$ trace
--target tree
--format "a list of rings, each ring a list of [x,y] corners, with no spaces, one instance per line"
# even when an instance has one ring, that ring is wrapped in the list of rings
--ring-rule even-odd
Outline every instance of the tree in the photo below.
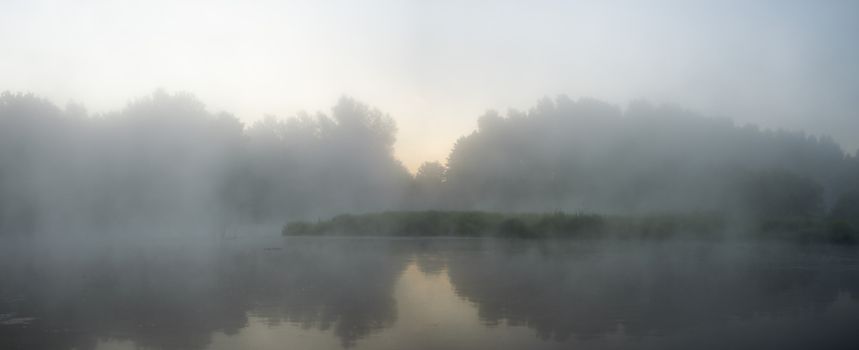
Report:
[[[810,218],[819,216],[823,210],[823,191],[822,187],[809,178],[798,175],[792,172],[779,169],[755,172],[746,178],[740,189],[744,202],[755,216],[764,219],[799,218]]]
[[[831,218],[835,220],[846,222],[859,230],[859,189],[854,189],[840,195],[836,201],[830,213]]]
[[[432,162],[426,162],[421,165],[415,175],[413,189],[412,198],[413,204],[420,208],[436,208],[443,205],[441,202],[444,195],[443,191],[444,187],[446,168],[439,162],[436,161]]]
[[[444,180],[446,168],[438,161],[424,162],[419,168],[415,176],[416,182],[427,187],[440,187]]]

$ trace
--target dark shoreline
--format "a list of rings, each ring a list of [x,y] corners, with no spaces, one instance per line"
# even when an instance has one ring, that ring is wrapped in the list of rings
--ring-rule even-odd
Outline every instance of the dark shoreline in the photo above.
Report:
[[[291,221],[283,227],[282,234],[286,236],[372,236],[405,237],[489,237],[531,239],[555,238],[594,239],[612,238],[627,239],[664,239],[686,237],[716,239],[731,237],[736,238],[785,240],[800,243],[822,243],[852,245],[859,243],[859,230],[848,223],[820,218],[795,218],[759,219],[740,224],[733,223],[723,215],[715,213],[690,213],[635,216],[604,215],[585,213],[509,213],[474,211],[393,211],[356,215],[346,214],[315,222],[303,221]]]

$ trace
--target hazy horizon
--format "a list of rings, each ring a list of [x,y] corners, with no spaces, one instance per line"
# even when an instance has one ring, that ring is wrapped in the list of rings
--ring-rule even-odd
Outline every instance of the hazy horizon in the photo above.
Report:
[[[92,1],[69,3],[54,1],[7,1],[0,17],[0,90],[32,92],[61,106],[69,102],[82,103],[92,115],[121,109],[132,99],[159,89],[193,92],[210,110],[232,113],[247,126],[269,114],[285,119],[301,111],[326,111],[343,94],[379,108],[398,122],[396,154],[413,173],[421,161],[444,160],[456,139],[476,129],[476,119],[488,109],[526,109],[543,96],[591,97],[623,107],[638,99],[681,106],[705,115],[730,118],[739,124],[752,123],[768,129],[803,130],[814,135],[831,135],[851,155],[859,148],[859,99],[854,95],[859,87],[858,44],[850,36],[859,30],[859,5],[852,2],[781,1],[688,3],[667,0],[645,5],[634,1],[594,2],[459,2],[375,1],[370,3],[289,1],[285,2],[136,2]]]
[[[748,349],[854,349],[859,342],[859,42],[858,0],[532,0],[186,0],[0,0],[0,349],[171,350],[257,349]]]

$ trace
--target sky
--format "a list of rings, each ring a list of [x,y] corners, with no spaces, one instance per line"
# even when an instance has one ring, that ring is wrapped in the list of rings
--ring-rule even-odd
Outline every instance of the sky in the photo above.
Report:
[[[475,130],[477,118],[487,110],[527,109],[542,97],[565,94],[573,98],[591,97],[622,106],[638,99],[678,105],[706,115],[731,118],[738,123],[830,135],[853,154],[859,146],[859,1],[546,1],[449,1],[374,0],[364,1],[88,1],[0,0],[0,90],[32,92],[62,106],[70,102],[83,103],[91,114],[115,110],[158,89],[192,92],[212,111],[229,111],[248,125],[269,115],[288,117],[300,111],[329,111],[341,95],[351,96],[391,115],[399,125],[395,154],[413,171],[424,161],[444,161],[456,139]]]

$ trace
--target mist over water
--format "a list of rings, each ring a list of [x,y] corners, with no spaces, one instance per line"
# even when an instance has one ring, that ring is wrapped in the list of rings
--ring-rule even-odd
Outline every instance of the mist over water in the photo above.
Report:
[[[763,130],[670,107],[640,102],[621,108],[590,99],[546,98],[527,112],[487,113],[477,119],[477,130],[456,142],[446,163],[427,162],[412,176],[393,154],[397,126],[390,116],[352,99],[343,97],[330,112],[243,124],[230,114],[209,112],[193,95],[158,91],[116,112],[92,116],[76,104],[62,109],[33,95],[5,93],[0,98],[0,263],[0,344],[10,349],[206,349],[295,347],[316,349],[483,348],[802,348],[815,347],[848,348],[858,340],[852,331],[859,314],[856,298],[859,263],[854,246],[803,242],[856,242],[859,161],[829,138],[795,132]],[[388,210],[409,210],[413,213],[382,213],[379,220],[461,218],[453,232],[432,232],[434,226],[412,223],[391,234],[465,235],[464,228],[479,228],[492,213],[592,212],[629,220],[667,213],[681,216],[630,229],[644,232],[580,239],[396,238],[280,237],[281,226],[287,222],[324,220],[339,214],[373,213]],[[718,218],[717,234],[684,236],[683,215]],[[384,234],[359,226],[362,216],[337,216],[344,234]],[[521,235],[528,226],[509,218],[498,229]],[[599,224],[603,219],[596,215],[582,217]],[[561,213],[545,219],[565,220]]]
[[[284,242],[273,239],[235,240],[216,245],[203,241],[97,246],[85,254],[29,248],[3,251],[2,270],[0,340],[8,348],[128,349],[138,347],[164,349],[278,348],[289,347],[323,349],[556,348],[774,348],[848,348],[857,341],[854,326],[858,320],[859,262],[853,249],[821,246],[803,247],[775,244],[718,244],[696,241],[650,242],[622,241],[580,243],[549,241],[532,242],[476,239],[290,238]]]
[[[859,4],[848,1],[561,1],[267,1],[108,1],[4,0],[0,6],[0,350],[386,349],[859,349],[859,98],[859,40]]]

